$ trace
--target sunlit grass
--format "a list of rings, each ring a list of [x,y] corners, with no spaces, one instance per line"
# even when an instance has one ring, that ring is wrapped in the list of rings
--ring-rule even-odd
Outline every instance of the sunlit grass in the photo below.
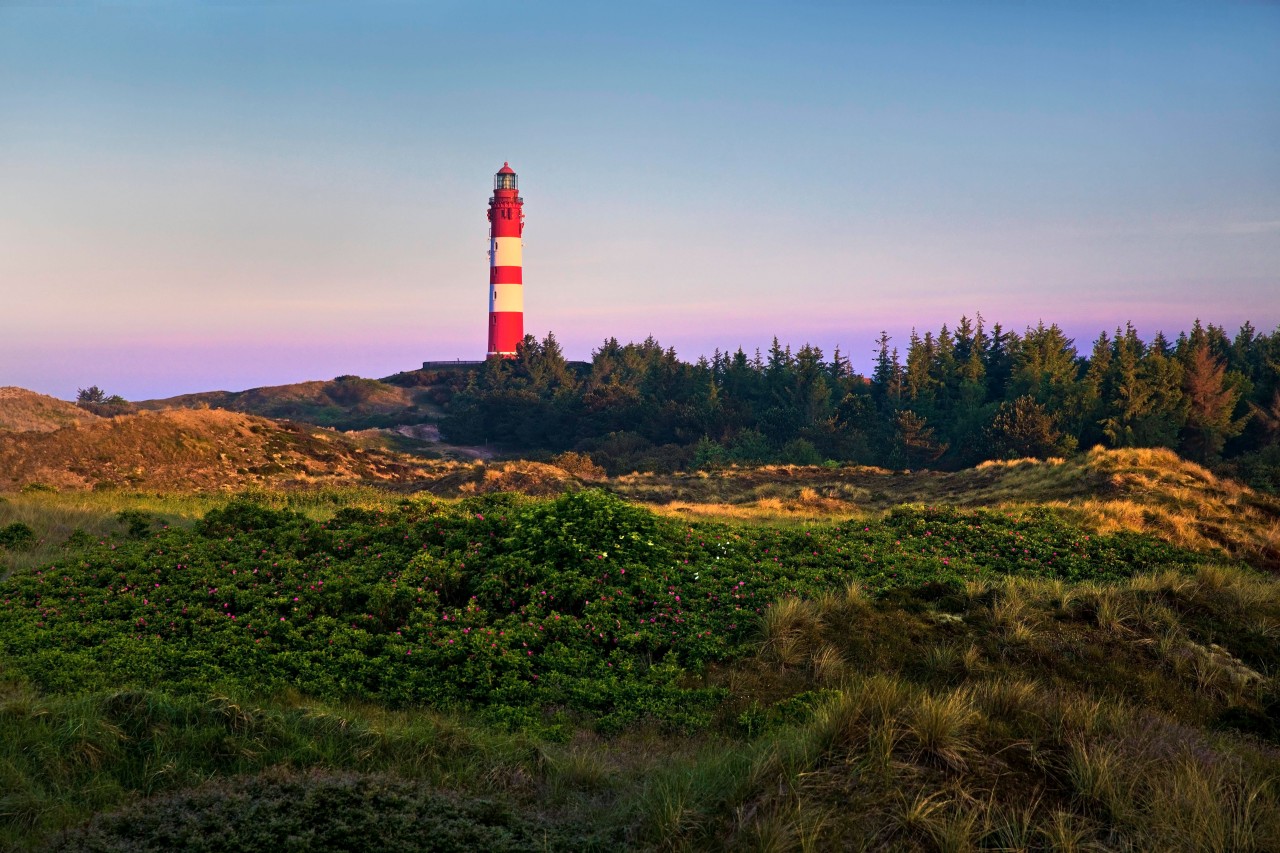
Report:
[[[123,511],[148,514],[155,527],[188,527],[211,509],[224,506],[234,498],[247,496],[274,508],[289,509],[316,520],[325,520],[344,507],[378,508],[393,506],[404,497],[369,486],[329,486],[310,489],[282,490],[255,489],[233,493],[185,492],[149,492],[118,490],[79,491],[59,491],[36,489],[0,495],[0,529],[15,523],[26,524],[36,536],[31,546],[18,549],[0,549],[0,579],[13,570],[32,568],[58,559],[84,542],[125,537],[128,527],[118,516]]]
[[[1209,553],[1224,551],[1233,557],[1280,566],[1280,500],[1260,494],[1163,449],[1095,449],[1070,459],[991,461],[961,472],[898,472],[859,466],[759,466],[673,474],[629,474],[611,479],[607,486],[628,498],[651,504],[661,513],[682,517],[783,524],[842,518],[874,519],[892,507],[907,503],[995,508],[1015,512],[1044,505],[1103,534],[1124,531],[1151,533],[1177,545]]]

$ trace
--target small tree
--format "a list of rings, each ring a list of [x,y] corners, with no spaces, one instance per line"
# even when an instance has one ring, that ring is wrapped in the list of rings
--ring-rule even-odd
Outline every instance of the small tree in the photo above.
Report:
[[[1044,458],[1073,451],[1076,439],[1064,435],[1057,427],[1055,419],[1044,407],[1028,394],[1011,401],[1003,403],[997,411],[987,432],[994,455],[998,458],[1020,458],[1027,457]]]
[[[1187,411],[1183,440],[1183,451],[1191,458],[1201,462],[1210,462],[1217,457],[1227,440],[1240,434],[1251,413],[1236,420],[1233,416],[1241,391],[1227,383],[1225,364],[1211,353],[1207,343],[1202,342],[1190,352],[1184,375],[1183,386]]]
[[[725,447],[705,436],[697,442],[694,451],[693,467],[699,469],[708,469],[720,467],[724,464],[726,457]]]
[[[824,460],[811,442],[801,437],[788,442],[782,447],[779,455],[781,460],[784,464],[805,465],[820,465]]]
[[[77,404],[84,404],[101,403],[106,402],[107,397],[104,391],[96,385],[91,385],[90,387],[78,389]]]
[[[947,451],[949,444],[938,440],[935,436],[935,430],[927,424],[926,419],[910,410],[904,410],[896,416],[897,438],[907,462],[912,467],[918,467],[935,461]]]
[[[603,467],[595,463],[591,456],[585,453],[566,451],[551,458],[551,464],[583,480],[590,481],[598,481],[607,479],[607,475]]]
[[[763,433],[753,427],[739,431],[730,444],[729,454],[732,461],[747,464],[762,464],[768,461],[773,455],[773,451]]]

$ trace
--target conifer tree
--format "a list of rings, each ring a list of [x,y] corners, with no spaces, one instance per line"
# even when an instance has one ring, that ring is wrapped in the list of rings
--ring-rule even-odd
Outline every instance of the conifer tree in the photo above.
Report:
[[[1101,423],[1106,417],[1112,355],[1112,340],[1104,330],[1094,342],[1088,361],[1088,365],[1080,382],[1079,398],[1086,411],[1083,421],[1081,436],[1088,446],[1104,441],[1105,437]],[[1118,328],[1115,335],[1120,336]]]
[[[1069,452],[1075,448],[1074,438],[1064,435],[1058,427],[1053,416],[1029,395],[1025,395],[1013,401],[1003,403],[993,419],[989,432],[992,449],[998,458],[1021,458],[1026,457],[1043,458]]]
[[[1183,368],[1180,362],[1171,355],[1171,349],[1164,335],[1158,332],[1147,349],[1141,360],[1140,375],[1150,390],[1151,399],[1149,411],[1134,424],[1136,446],[1175,448],[1179,432],[1185,420],[1184,396],[1182,389]]]
[[[904,382],[907,394],[913,404],[913,408],[927,408],[932,403],[936,384],[932,374],[936,351],[934,338],[931,331],[926,331],[922,339],[913,328],[907,353]]]
[[[937,438],[934,431],[925,418],[910,410],[905,410],[898,413],[895,420],[901,451],[909,467],[919,467],[934,462],[947,451],[948,445]]]
[[[989,345],[984,354],[984,372],[986,377],[987,391],[986,399],[990,401],[999,401],[1005,399],[1008,393],[1008,385],[1012,375],[1014,357],[1020,345],[1020,341],[1016,333],[1005,332],[1000,324],[996,323],[992,328]]]
[[[1145,442],[1140,432],[1140,424],[1154,413],[1155,391],[1142,368],[1145,348],[1131,324],[1122,334],[1117,330],[1104,388],[1106,398],[1104,402],[1105,414],[1101,425],[1110,445],[1114,447],[1143,446]]]
[[[1186,358],[1183,385],[1186,403],[1186,421],[1183,431],[1183,450],[1189,457],[1202,462],[1209,462],[1217,458],[1227,440],[1241,433],[1249,415],[1236,419],[1233,415],[1241,392],[1227,383],[1225,362],[1214,356],[1210,348],[1210,341],[1205,336],[1192,346]],[[1194,330],[1190,341],[1197,340]]]
[[[889,345],[892,339],[883,330],[877,342],[878,348],[872,379],[873,392],[878,401],[894,406],[900,405],[902,393],[902,370],[896,347],[891,351]]]

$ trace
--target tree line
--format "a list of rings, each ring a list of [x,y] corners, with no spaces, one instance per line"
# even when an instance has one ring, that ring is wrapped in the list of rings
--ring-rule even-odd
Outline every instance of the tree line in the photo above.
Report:
[[[611,337],[595,350],[588,364],[568,362],[554,336],[524,338],[514,359],[487,361],[452,398],[442,429],[451,440],[466,443],[497,442],[519,451],[584,451],[611,471],[672,469],[727,464],[851,462],[897,468],[957,469],[989,459],[1063,455],[1091,447],[1169,447],[1196,461],[1224,467],[1269,489],[1280,486],[1280,329],[1264,335],[1247,323],[1233,336],[1217,325],[1196,323],[1172,341],[1160,333],[1145,342],[1131,325],[1099,336],[1085,353],[1055,324],[1029,327],[1021,334],[985,324],[981,315],[921,335],[913,331],[903,350],[882,333],[871,376],[858,375],[838,348],[829,355],[808,343],[795,350],[774,340],[766,353],[719,352],[689,364],[653,339],[623,345]]]

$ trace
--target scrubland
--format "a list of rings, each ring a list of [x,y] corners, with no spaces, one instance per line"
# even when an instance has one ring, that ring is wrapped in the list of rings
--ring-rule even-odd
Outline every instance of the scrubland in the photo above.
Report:
[[[11,491],[0,504],[0,666],[0,840],[17,849],[475,849],[1270,850],[1280,848],[1280,612],[1275,502],[1161,451],[1096,451],[1075,459],[994,463],[952,474],[815,467],[733,468],[693,475],[631,475],[590,483],[560,467],[526,463],[455,465],[398,493],[366,484],[223,492]]]

